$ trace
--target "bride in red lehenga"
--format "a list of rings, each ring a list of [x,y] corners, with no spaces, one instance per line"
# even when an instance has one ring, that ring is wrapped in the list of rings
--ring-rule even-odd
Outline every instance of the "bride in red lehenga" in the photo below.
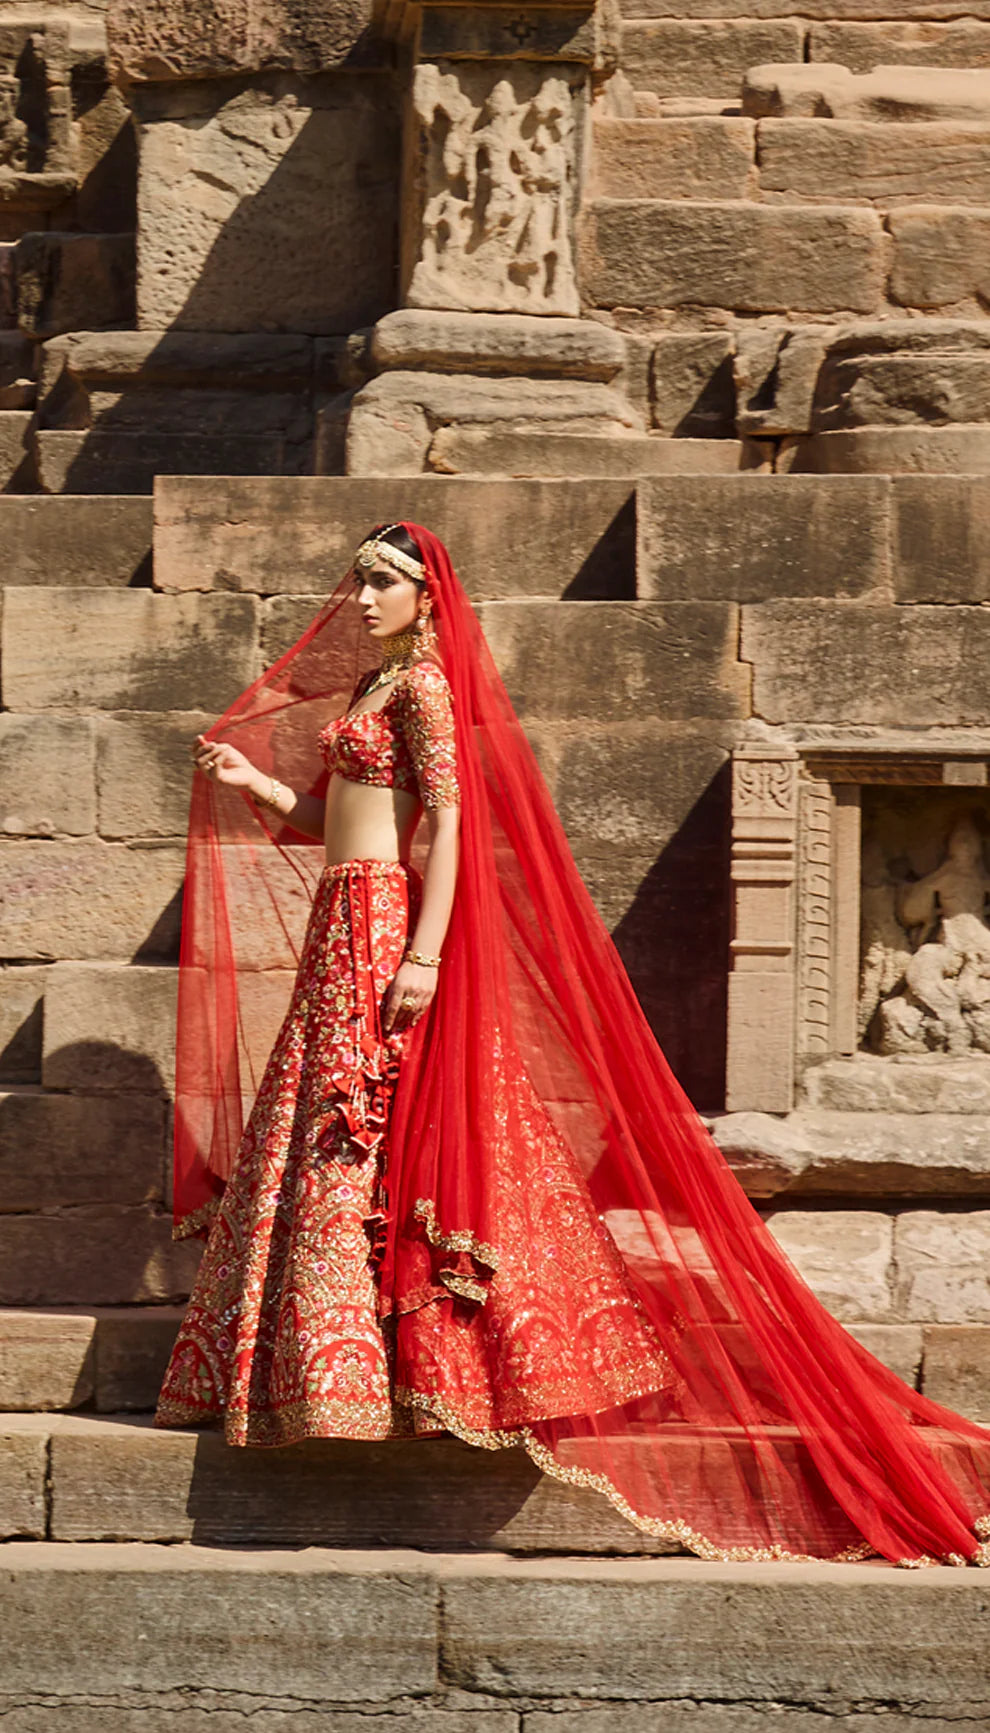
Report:
[[[181,959],[175,1203],[176,1233],[210,1237],[160,1397],[159,1425],[223,1424],[232,1444],[283,1444],[314,1435],[377,1439],[445,1430],[486,1449],[521,1445],[548,1474],[601,1491],[640,1530],[721,1560],[884,1557],[903,1564],[990,1562],[990,1432],[916,1394],[872,1357],[819,1305],[755,1213],[665,1063],[574,863],[537,767],[443,544],[417,524],[373,531],[347,577],[296,645],[197,742]],[[259,1083],[254,1062],[287,968],[298,967],[287,1013]],[[421,874],[412,863],[413,836],[423,809],[429,836]]]

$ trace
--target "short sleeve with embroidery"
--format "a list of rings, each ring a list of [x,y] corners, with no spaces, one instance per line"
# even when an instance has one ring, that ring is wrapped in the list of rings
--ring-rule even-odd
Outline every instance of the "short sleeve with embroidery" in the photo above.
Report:
[[[400,723],[414,771],[421,801],[425,807],[451,806],[459,802],[453,708],[449,685],[441,669],[434,662],[424,661],[416,665],[403,677],[397,699]]]

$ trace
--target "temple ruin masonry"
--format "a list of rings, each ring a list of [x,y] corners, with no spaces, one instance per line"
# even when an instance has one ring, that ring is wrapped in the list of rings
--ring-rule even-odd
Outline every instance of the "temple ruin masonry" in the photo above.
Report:
[[[233,1453],[217,1437],[153,1433],[149,1417],[198,1254],[169,1237],[170,1118],[189,739],[300,633],[370,525],[395,516],[423,520],[448,542],[538,756],[580,866],[669,1059],[756,1206],[823,1302],[903,1379],[969,1416],[990,1415],[990,0],[322,0],[0,1],[0,649],[0,1566],[0,1706],[8,1733],[35,1733],[55,1708],[66,1730],[240,1727],[471,1733],[760,1733],[863,1728],[881,1710],[906,1733],[990,1724],[985,1595],[973,1573],[722,1567],[672,1559],[590,1493],[546,1482],[528,1462],[443,1441]],[[320,1649],[333,1621],[352,1647]],[[212,1661],[188,1633],[215,1633]]]

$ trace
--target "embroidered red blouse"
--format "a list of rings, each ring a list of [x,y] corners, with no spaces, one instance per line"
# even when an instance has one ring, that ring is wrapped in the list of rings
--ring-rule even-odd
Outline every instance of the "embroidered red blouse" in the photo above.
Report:
[[[394,787],[417,794],[426,808],[457,804],[459,799],[452,704],[449,685],[441,669],[431,661],[421,661],[399,675],[382,708],[357,713],[350,711],[333,721],[318,735],[318,743],[328,770],[350,781],[380,786]]]

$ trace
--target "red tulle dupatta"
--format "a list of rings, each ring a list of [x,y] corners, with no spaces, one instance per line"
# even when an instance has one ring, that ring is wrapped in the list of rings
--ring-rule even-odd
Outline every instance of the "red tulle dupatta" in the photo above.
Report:
[[[424,559],[440,654],[453,698],[462,807],[460,879],[436,999],[413,1039],[398,1082],[389,1135],[387,1238],[381,1270],[381,1310],[394,1321],[398,1393],[424,1424],[441,1425],[484,1447],[520,1445],[551,1475],[598,1490],[646,1534],[717,1558],[884,1557],[906,1563],[987,1561],[990,1432],[934,1405],[881,1366],[818,1304],[748,1202],[661,1055],[609,936],[581,880],[537,766],[443,544],[420,526],[406,524]],[[323,850],[266,821],[246,797],[198,779],[193,793],[180,983],[175,1205],[178,1234],[205,1231],[237,1152],[240,1131],[284,1003]],[[541,1184],[532,1126],[542,1117],[552,1129],[620,1260],[642,1326],[661,1347],[670,1375],[618,1405],[602,1409],[598,1380],[574,1391],[566,1412],[526,1411],[526,1367],[520,1358],[510,1420],[479,1428],[455,1396],[421,1375],[424,1331],[442,1360],[494,1316],[514,1159],[530,1190]],[[316,733],[345,706],[372,653],[343,584],[296,645],[236,702],[213,730],[293,788],[322,790]],[[561,1312],[572,1298],[561,1275]]]

